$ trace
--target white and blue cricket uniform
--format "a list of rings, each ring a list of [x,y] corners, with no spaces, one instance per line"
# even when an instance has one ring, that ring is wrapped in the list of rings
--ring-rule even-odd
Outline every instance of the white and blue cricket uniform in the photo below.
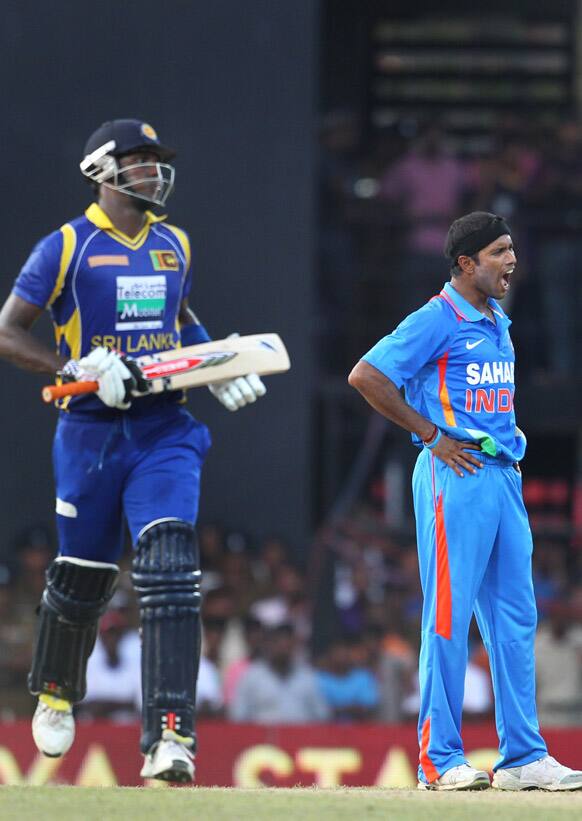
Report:
[[[465,470],[463,479],[425,447],[419,455],[412,479],[421,581],[424,595],[420,665],[421,702],[418,729],[420,750],[419,778],[431,783],[450,768],[466,763],[460,732],[469,625],[474,611],[488,653],[494,686],[500,755],[494,769],[524,765],[547,754],[546,746],[540,734],[535,705],[534,641],[537,618],[531,571],[532,537],[522,497],[521,476],[516,465],[525,453],[526,439],[516,425],[514,409],[514,352],[509,333],[510,321],[495,300],[488,300],[495,321],[479,312],[447,282],[440,294],[409,316],[392,333],[381,340],[362,358],[404,389],[407,403],[450,436],[481,444],[481,453],[472,452],[485,464],[474,475]],[[418,437],[413,436],[416,445],[423,446]]]
[[[94,394],[62,399],[53,450],[57,501],[56,506],[60,554],[102,562],[116,562],[122,550],[124,513],[135,545],[140,531],[155,520],[172,518],[194,523],[197,515],[201,467],[210,444],[210,432],[181,406],[182,393],[176,392],[135,399],[127,412],[109,408]],[[186,233],[148,211],[143,228],[133,239],[116,229],[104,211],[94,202],[84,214],[38,242],[17,279],[12,292],[25,301],[51,311],[58,353],[77,360],[98,346],[110,347],[133,357],[180,347],[179,307],[191,289],[190,246]]]

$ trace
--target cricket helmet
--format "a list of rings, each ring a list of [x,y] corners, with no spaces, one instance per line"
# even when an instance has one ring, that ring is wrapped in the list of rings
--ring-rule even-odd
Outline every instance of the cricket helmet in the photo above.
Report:
[[[103,123],[89,138],[85,146],[83,159],[80,164],[81,173],[91,181],[156,205],[164,206],[174,187],[175,169],[169,162],[175,157],[176,152],[161,143],[154,128],[147,123],[134,119],[119,119]],[[160,161],[153,163],[137,163],[120,168],[118,160],[125,155],[148,151],[157,155]],[[145,180],[132,180],[127,178],[127,172],[137,168],[155,170],[155,174]]]

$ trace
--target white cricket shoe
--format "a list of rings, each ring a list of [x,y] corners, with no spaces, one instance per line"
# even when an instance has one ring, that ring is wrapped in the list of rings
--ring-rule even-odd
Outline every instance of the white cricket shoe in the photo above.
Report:
[[[72,705],[68,701],[46,694],[41,694],[32,721],[32,733],[36,746],[47,757],[60,757],[68,751],[73,743],[75,735],[75,724],[72,712]]]
[[[495,772],[492,784],[494,788],[502,790],[517,790],[538,789],[552,791],[562,791],[582,789],[582,771],[574,770],[562,765],[552,757],[548,755],[533,762],[519,767],[500,769]]]
[[[490,788],[490,781],[488,773],[484,771],[480,771],[466,764],[452,767],[436,780],[429,784],[421,781],[418,782],[418,789],[423,790],[440,790],[445,791],[460,790],[478,790]]]
[[[188,748],[187,742],[193,743],[191,739],[183,738],[171,730],[164,730],[160,741],[156,742],[145,756],[144,764],[140,773],[141,777],[145,779],[156,779],[173,782],[186,783],[194,780],[194,755]]]

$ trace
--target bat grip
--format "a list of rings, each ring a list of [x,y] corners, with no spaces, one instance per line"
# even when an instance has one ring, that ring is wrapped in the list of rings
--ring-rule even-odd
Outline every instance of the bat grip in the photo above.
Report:
[[[47,403],[51,403],[58,399],[68,396],[72,396],[96,392],[99,388],[99,383],[96,381],[86,381],[82,382],[71,382],[60,385],[52,385],[43,387],[42,392],[42,398]]]

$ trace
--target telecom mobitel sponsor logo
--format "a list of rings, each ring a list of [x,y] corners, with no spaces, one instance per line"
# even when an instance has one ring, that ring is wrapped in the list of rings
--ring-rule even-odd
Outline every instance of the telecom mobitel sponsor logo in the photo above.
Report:
[[[118,276],[116,286],[116,330],[154,329],[163,327],[167,291],[165,275],[156,276]]]

